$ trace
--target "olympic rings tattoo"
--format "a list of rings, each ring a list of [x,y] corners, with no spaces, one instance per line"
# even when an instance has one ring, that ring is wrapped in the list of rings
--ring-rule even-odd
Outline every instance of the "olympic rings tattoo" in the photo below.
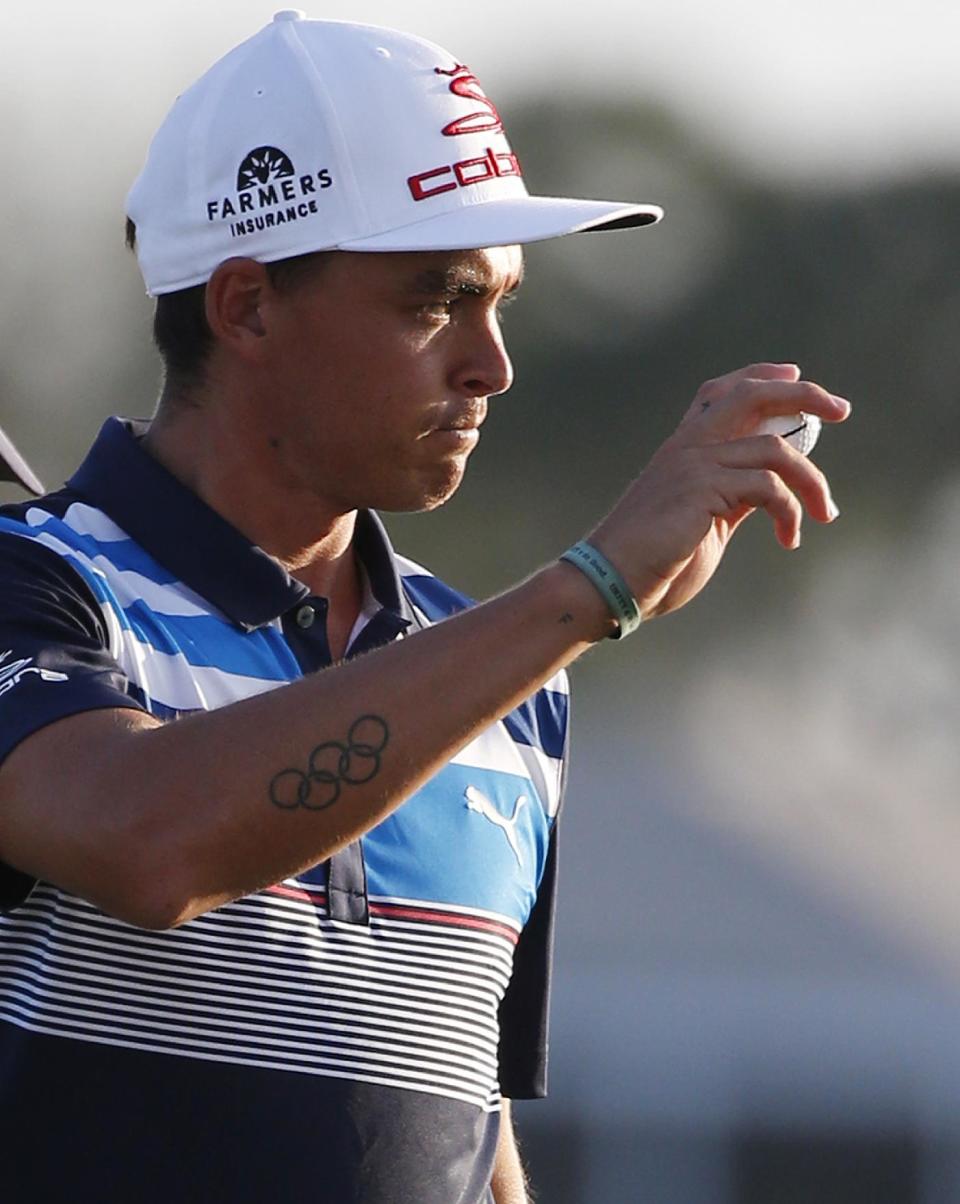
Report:
[[[346,742],[328,741],[317,746],[310,755],[306,772],[290,768],[277,773],[270,782],[269,792],[271,803],[282,809],[324,810],[336,803],[340,797],[343,785],[361,785],[373,779],[381,768],[381,754],[389,742],[389,731],[384,719],[374,715],[362,715],[349,728]]]

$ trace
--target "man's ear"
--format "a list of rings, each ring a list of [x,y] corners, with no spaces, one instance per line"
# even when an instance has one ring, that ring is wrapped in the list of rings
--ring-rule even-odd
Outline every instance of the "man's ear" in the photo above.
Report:
[[[259,358],[266,330],[260,313],[260,304],[265,294],[272,292],[265,266],[249,258],[232,258],[219,265],[207,283],[205,295],[205,313],[208,324],[217,342],[233,351],[235,355],[246,360]]]

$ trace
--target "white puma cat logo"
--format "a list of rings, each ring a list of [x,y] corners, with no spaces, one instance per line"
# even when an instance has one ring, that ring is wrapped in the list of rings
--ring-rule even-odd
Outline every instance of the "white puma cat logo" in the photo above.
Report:
[[[512,817],[508,819],[499,812],[494,805],[483,793],[473,786],[468,786],[464,793],[468,809],[479,813],[502,830],[520,866],[523,867],[523,858],[515,828],[521,808],[528,802],[527,796],[521,794],[516,800]]]

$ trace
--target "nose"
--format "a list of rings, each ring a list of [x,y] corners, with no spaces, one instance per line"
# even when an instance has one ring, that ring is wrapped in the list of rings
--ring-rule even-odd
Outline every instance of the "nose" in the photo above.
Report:
[[[454,371],[454,385],[462,395],[473,397],[487,397],[505,393],[513,384],[514,370],[504,342],[499,319],[495,311],[491,310],[481,321],[480,317],[464,343],[461,357]]]

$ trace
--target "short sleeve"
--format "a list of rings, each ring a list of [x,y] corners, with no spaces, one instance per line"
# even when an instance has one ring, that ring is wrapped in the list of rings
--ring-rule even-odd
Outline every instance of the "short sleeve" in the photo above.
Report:
[[[101,610],[83,578],[65,559],[32,539],[0,532],[0,763],[24,738],[58,720],[84,711],[114,707],[143,709],[127,692],[127,679],[110,652]],[[0,910],[23,900],[33,881],[0,862]]]
[[[550,986],[556,901],[557,857],[557,824],[552,833],[546,864],[534,906],[521,934],[515,954],[511,980],[500,1006],[499,1078],[502,1094],[511,1099],[542,1099],[546,1095]]]

